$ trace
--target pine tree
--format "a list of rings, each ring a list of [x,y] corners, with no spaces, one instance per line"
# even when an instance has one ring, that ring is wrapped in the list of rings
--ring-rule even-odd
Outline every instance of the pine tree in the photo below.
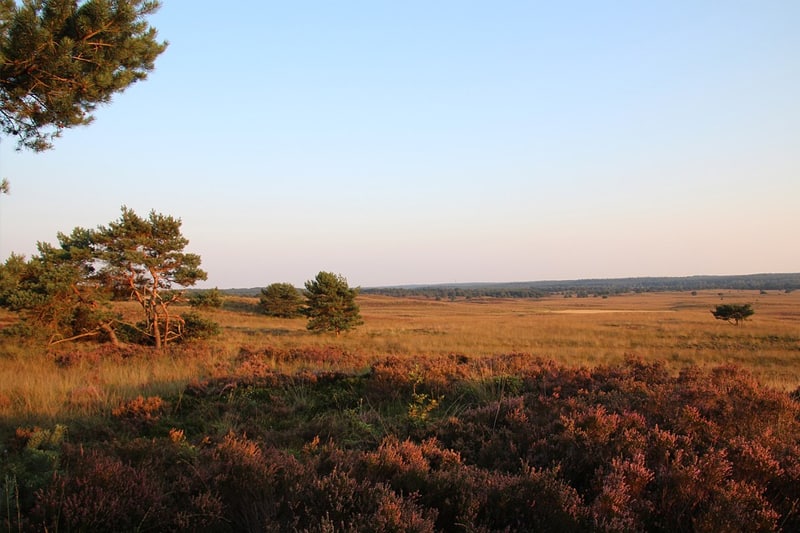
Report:
[[[40,242],[36,245],[39,252],[28,261],[22,256],[13,254],[0,268],[0,307],[19,312],[27,325],[48,336],[51,344],[105,333],[112,343],[119,344],[116,335],[111,327],[114,317],[104,305],[108,299],[108,293],[94,276],[94,261],[91,250],[91,232],[76,228],[71,235],[58,234],[59,247]]]
[[[21,256],[13,254],[0,268],[0,307],[22,312],[31,325],[51,333],[51,343],[103,333],[114,343],[119,343],[111,326],[122,321],[102,306],[113,294],[129,296],[140,304],[144,317],[144,326],[125,324],[130,328],[137,329],[158,348],[164,347],[169,341],[185,337],[184,318],[172,314],[170,306],[183,298],[183,290],[172,290],[174,286],[189,287],[208,276],[200,267],[200,255],[183,252],[189,241],[181,234],[181,220],[151,211],[148,218],[143,218],[124,206],[120,219],[93,230],[77,228],[69,235],[58,233],[59,247],[38,243],[39,254],[27,261]],[[194,327],[207,327],[194,319]]]
[[[145,318],[146,334],[152,338],[156,347],[160,348],[170,340],[181,336],[181,321],[170,313],[169,306],[181,298],[183,293],[168,291],[175,285],[187,287],[207,278],[206,272],[199,268],[201,260],[199,255],[183,252],[189,241],[180,233],[181,220],[151,211],[148,218],[144,219],[128,208],[123,207],[121,219],[99,228],[92,235],[92,243],[100,268],[99,275],[110,281],[118,290],[125,290],[141,305]]]
[[[274,283],[262,289],[259,301],[259,308],[266,314],[270,316],[285,318],[293,318],[302,316],[303,298],[296,288],[290,283]]]
[[[738,325],[747,319],[755,313],[750,304],[720,304],[713,310],[711,312],[716,319],[720,320],[724,320],[732,324]]]
[[[98,105],[108,103],[114,94],[143,79],[153,70],[155,59],[166,49],[166,43],[157,41],[156,31],[145,19],[159,8],[159,1],[150,0],[27,0],[19,4],[12,0],[0,0],[0,127],[4,133],[18,138],[18,147],[41,151],[52,147],[52,139],[59,136],[64,129],[90,123],[93,118],[92,113]]]
[[[314,280],[310,280],[305,283],[307,304],[306,312],[309,319],[307,329],[316,332],[334,332],[338,334],[363,323],[360,314],[360,310],[355,300],[359,288],[351,289],[344,277],[328,272],[319,272]]]

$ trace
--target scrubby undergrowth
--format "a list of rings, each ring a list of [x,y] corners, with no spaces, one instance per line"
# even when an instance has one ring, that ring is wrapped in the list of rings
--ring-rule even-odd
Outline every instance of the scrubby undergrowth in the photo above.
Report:
[[[175,397],[141,397],[118,406],[107,418],[65,426],[18,428],[4,451],[1,510],[4,530],[69,531],[632,531],[800,531],[800,409],[795,396],[760,386],[749,373],[730,365],[706,371],[691,367],[674,376],[662,363],[636,360],[591,369],[568,367],[522,354],[493,357],[384,358],[363,372],[276,372],[274,360],[304,357],[299,351],[241,351],[237,368],[229,377],[193,382]],[[320,351],[305,355],[323,364],[328,357],[348,358],[348,354]]]

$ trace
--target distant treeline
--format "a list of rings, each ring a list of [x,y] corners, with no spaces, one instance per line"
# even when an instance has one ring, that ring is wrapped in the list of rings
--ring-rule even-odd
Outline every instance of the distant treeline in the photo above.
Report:
[[[780,274],[762,274],[723,276],[653,277],[521,282],[499,283],[476,283],[364,288],[361,293],[406,297],[411,296],[435,298],[476,298],[485,297],[508,298],[534,298],[557,294],[580,297],[601,296],[630,293],[677,291],[726,290],[756,290],[789,291],[800,289],[800,273],[784,273]]]
[[[579,297],[588,296],[608,296],[618,294],[652,292],[717,290],[746,290],[787,291],[800,290],[800,273],[770,273],[764,274],[717,276],[702,275],[685,277],[647,277],[573,280],[488,283],[464,283],[375,287],[360,288],[360,293],[402,297],[455,298],[478,298],[483,297],[506,298],[536,298],[556,294]],[[225,295],[254,297],[260,295],[261,287],[220,289]]]

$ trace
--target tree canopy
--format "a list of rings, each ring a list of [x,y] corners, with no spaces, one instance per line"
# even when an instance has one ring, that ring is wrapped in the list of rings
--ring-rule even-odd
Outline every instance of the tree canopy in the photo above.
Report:
[[[713,310],[711,312],[716,319],[728,321],[730,323],[738,325],[755,313],[750,304],[720,304]]]
[[[11,0],[0,0],[0,126],[4,134],[18,137],[18,147],[40,151],[52,147],[52,139],[59,136],[64,129],[91,123],[96,106],[109,102],[114,94],[143,79],[153,70],[155,59],[166,49],[166,43],[158,41],[156,30],[146,21],[161,5],[154,0],[27,0],[19,4]]]
[[[347,281],[343,276],[324,271],[319,273],[314,280],[310,280],[305,283],[305,295],[307,302],[306,312],[309,319],[307,329],[316,332],[334,332],[338,334],[363,323],[359,307],[355,301],[359,288],[349,288]]]
[[[89,247],[90,233],[77,227],[71,235],[58,234],[59,246],[41,242],[37,244],[38,254],[27,261],[23,256],[13,254],[0,268],[0,306],[20,312],[31,326],[49,335],[51,343],[105,332],[113,342],[117,342],[116,336],[110,327],[113,317],[103,305],[108,299],[109,294],[94,276],[94,260]]]
[[[274,283],[262,289],[259,299],[259,306],[260,310],[269,316],[285,318],[293,318],[302,316],[303,304],[304,302],[300,292],[290,283]]]

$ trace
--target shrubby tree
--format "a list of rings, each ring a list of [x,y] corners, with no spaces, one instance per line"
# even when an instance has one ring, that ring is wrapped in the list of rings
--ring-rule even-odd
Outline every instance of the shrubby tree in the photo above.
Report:
[[[188,299],[189,305],[196,308],[221,308],[223,304],[223,295],[216,286],[215,288],[197,292],[190,295]]]
[[[146,220],[124,206],[119,220],[93,230],[75,228],[71,235],[58,234],[59,247],[38,243],[39,254],[28,260],[13,254],[0,269],[0,306],[23,312],[35,326],[48,328],[61,337],[73,337],[104,331],[114,343],[116,339],[112,325],[119,321],[101,305],[111,296],[123,293],[141,304],[144,320],[141,327],[133,326],[160,348],[170,341],[184,336],[184,320],[170,312],[170,306],[182,298],[183,290],[172,290],[174,286],[189,287],[208,276],[199,268],[200,256],[182,251],[189,242],[180,232],[181,220],[152,211]]]
[[[12,252],[5,262],[0,267],[0,306],[14,310],[17,310],[18,306],[16,302],[18,298],[17,293],[23,286],[23,281],[26,277],[27,263],[24,255],[17,254]]]
[[[52,147],[52,139],[59,136],[64,129],[89,124],[93,118],[92,113],[98,105],[108,103],[114,94],[145,78],[154,67],[155,59],[166,49],[166,43],[158,41],[156,30],[149,25],[146,18],[159,8],[159,2],[154,0],[27,0],[23,2],[0,0],[0,127],[5,134],[17,137],[18,147],[41,151]]]
[[[300,292],[290,283],[274,283],[261,290],[261,294],[259,300],[259,309],[264,313],[270,316],[285,318],[294,318],[302,316],[304,301]]]
[[[314,280],[310,280],[305,283],[306,313],[309,319],[307,329],[316,332],[334,332],[338,334],[363,323],[358,306],[355,299],[359,292],[359,288],[350,288],[345,278],[340,275],[322,271],[318,273]]]
[[[713,310],[711,312],[716,319],[728,321],[730,323],[738,325],[755,313],[750,304],[720,304]]]
[[[199,313],[193,311],[181,315],[183,326],[181,334],[181,340],[198,339],[205,339],[220,334],[221,330],[219,324],[200,315]]]
[[[77,229],[70,235],[58,234],[58,247],[42,242],[37,244],[38,253],[26,262],[25,257],[13,254],[0,268],[0,306],[20,312],[30,325],[49,334],[51,343],[89,336],[104,334],[114,343],[119,344],[111,324],[116,320],[105,304],[108,300],[108,293],[94,275],[94,262],[89,245],[90,233],[85,230]]]

